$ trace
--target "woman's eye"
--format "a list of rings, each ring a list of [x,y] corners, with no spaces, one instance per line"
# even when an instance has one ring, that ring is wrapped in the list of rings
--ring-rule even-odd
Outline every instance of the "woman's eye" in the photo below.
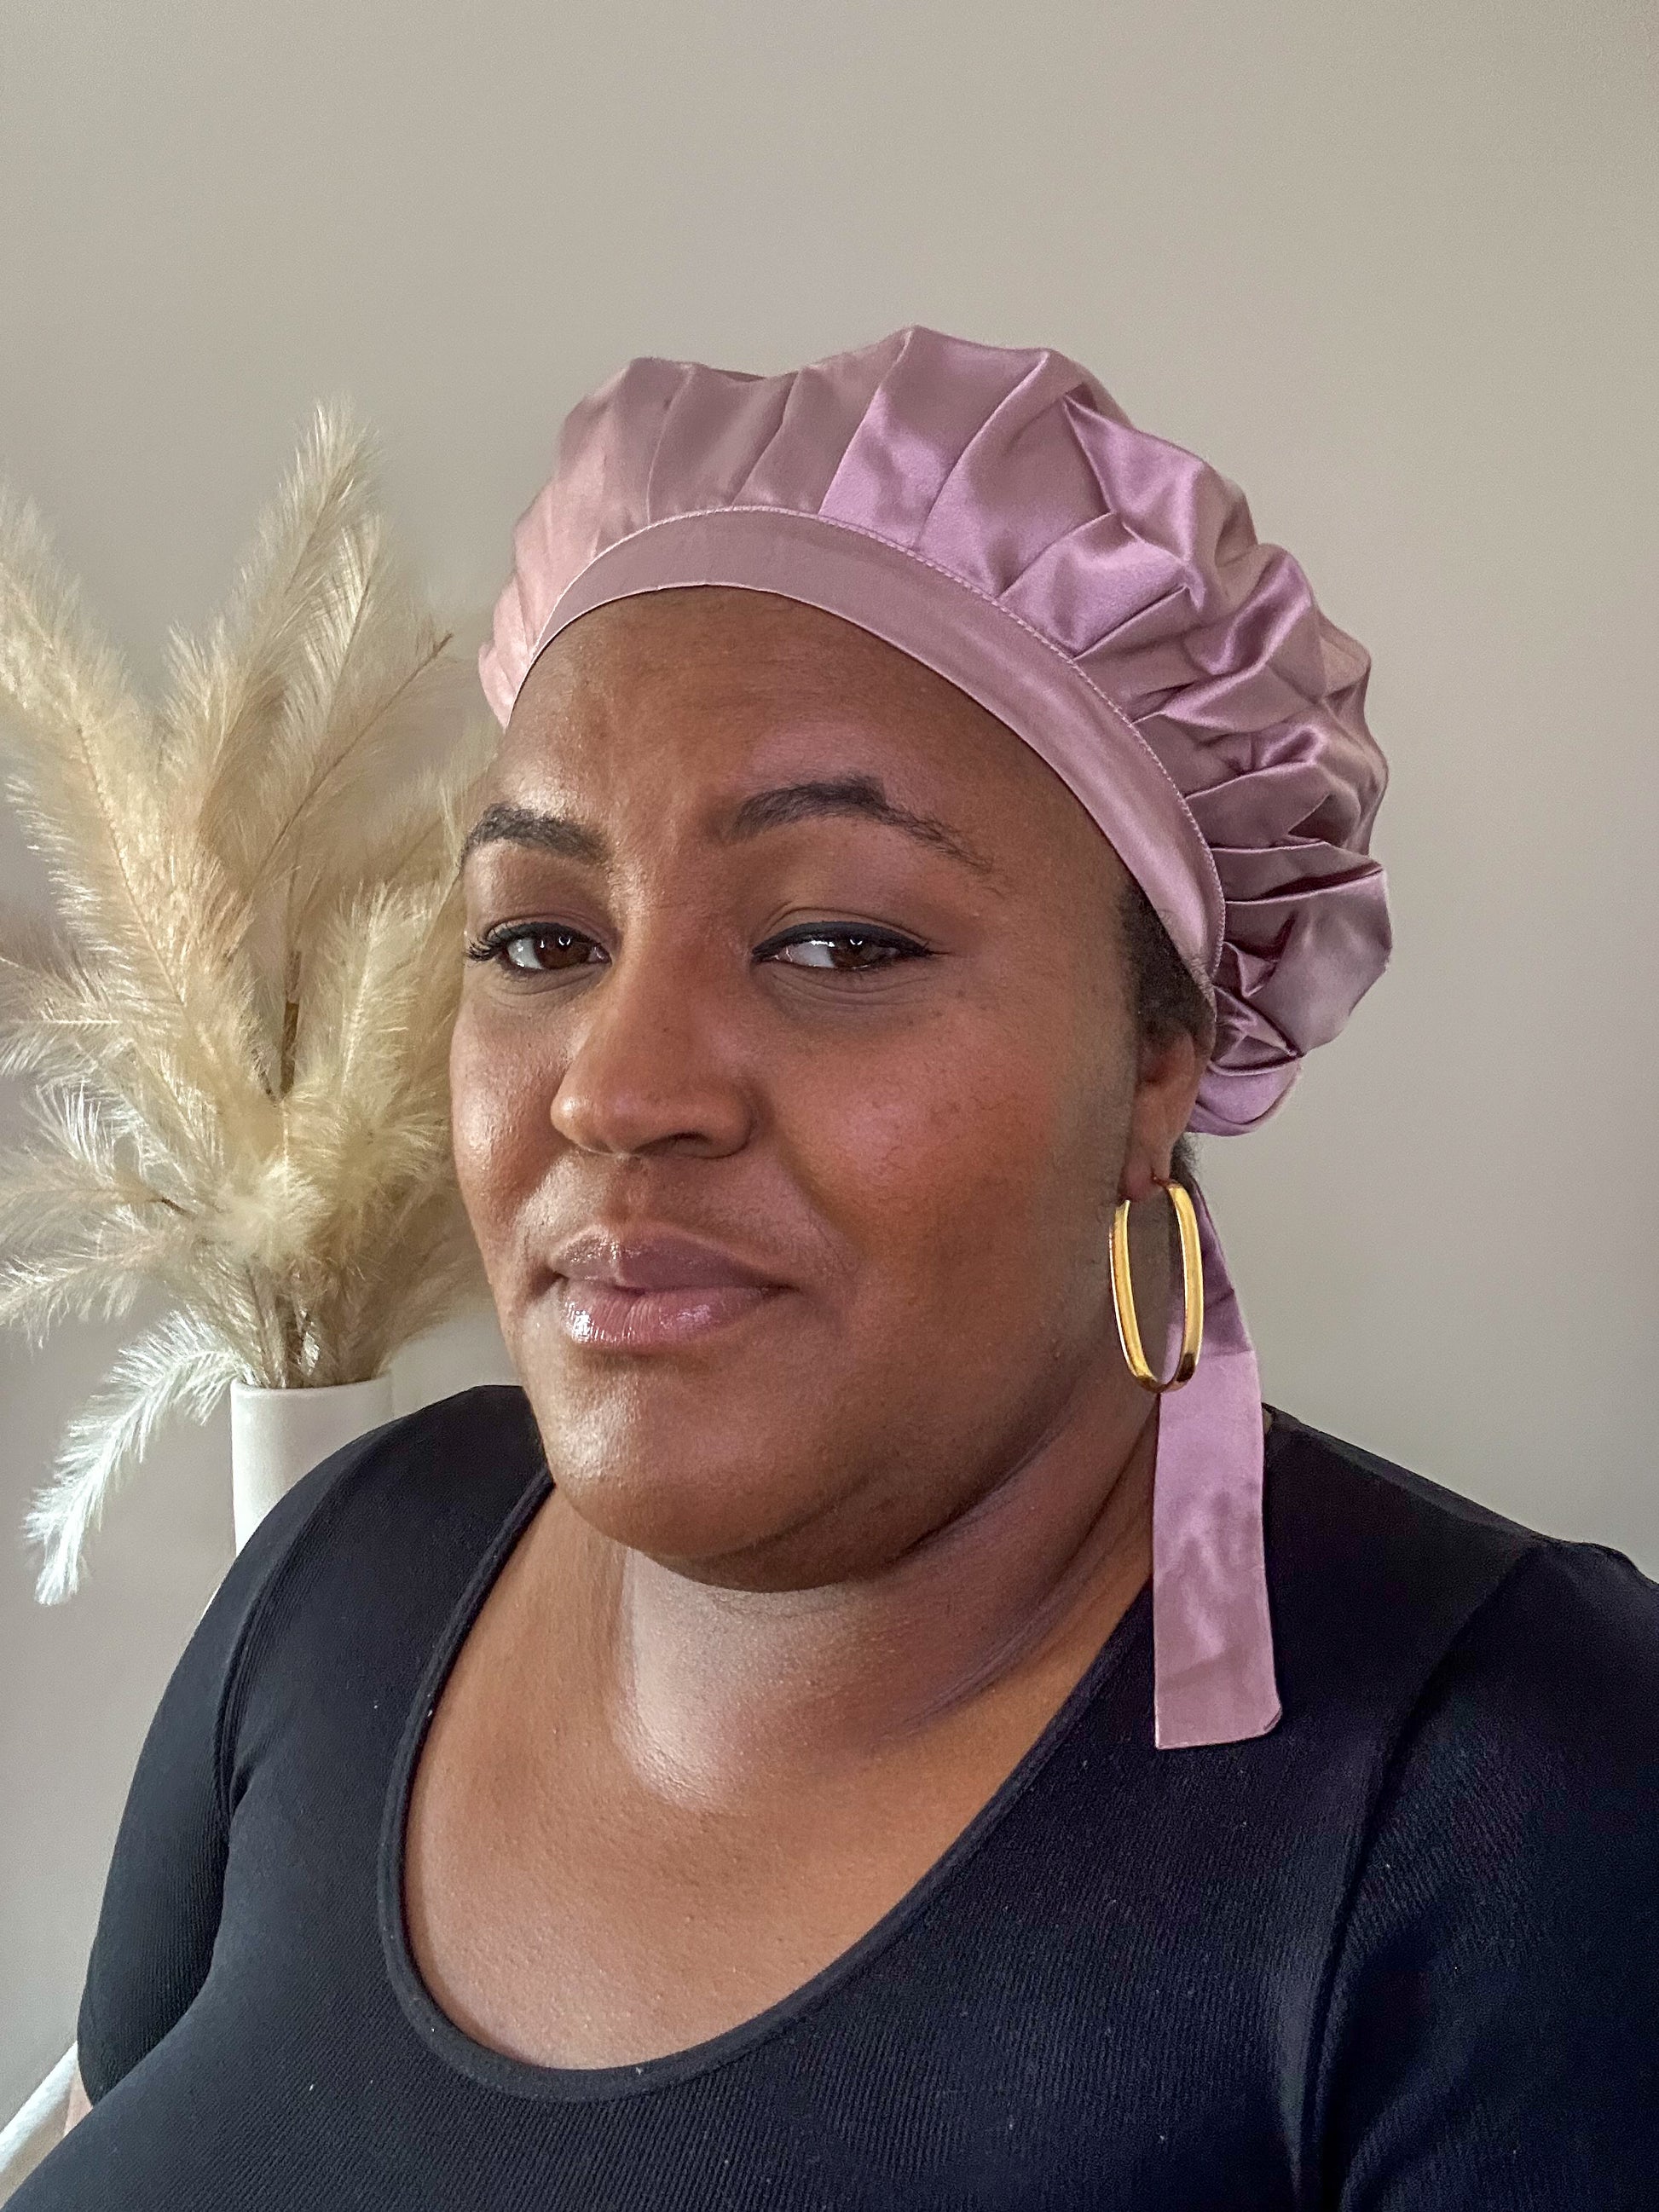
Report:
[[[908,958],[925,957],[925,948],[892,933],[842,927],[814,926],[786,938],[774,939],[760,950],[768,956],[790,955],[784,964],[848,974],[871,973]]]
[[[571,929],[551,926],[516,927],[490,931],[483,939],[467,945],[469,959],[494,963],[520,975],[540,975],[560,972],[586,964],[586,954],[598,950],[591,938]]]
[[[814,925],[770,940],[757,950],[756,958],[782,958],[786,965],[847,975],[869,974],[909,958],[926,957],[927,949],[894,933],[871,928]],[[550,925],[505,925],[466,945],[468,959],[494,964],[521,976],[567,973],[592,964],[592,956],[605,957],[594,940],[573,928]]]

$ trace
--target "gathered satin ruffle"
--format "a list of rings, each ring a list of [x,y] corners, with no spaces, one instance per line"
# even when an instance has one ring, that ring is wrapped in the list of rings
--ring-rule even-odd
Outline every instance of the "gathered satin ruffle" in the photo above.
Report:
[[[648,357],[627,364],[566,418],[553,477],[516,527],[514,569],[479,664],[484,690],[503,725],[535,657],[573,620],[605,601],[676,586],[724,583],[796,597],[857,623],[938,670],[999,716],[1066,781],[1134,875],[1216,1012],[1217,1037],[1190,1126],[1206,1134],[1241,1133],[1278,1107],[1309,1050],[1333,1037],[1388,960],[1391,939],[1383,872],[1368,849],[1387,769],[1364,716],[1368,654],[1322,614],[1297,562],[1256,538],[1243,492],[1198,457],[1133,427],[1089,371],[1051,349],[994,348],[912,326],[866,347],[774,377]],[[1207,1307],[1205,1351],[1192,1382],[1161,1400],[1154,1500],[1155,1728],[1161,1747],[1242,1740],[1278,1718],[1263,1554],[1261,1406],[1255,1358],[1209,1212],[1200,1202]]]
[[[675,517],[741,511],[761,533],[769,515],[816,516],[908,553],[1043,640],[1121,714],[1158,760],[1207,844],[1218,884],[1218,914],[1158,910],[1217,1009],[1218,1038],[1194,1127],[1207,1133],[1236,1133],[1264,1118],[1285,1094],[1305,1052],[1330,1038],[1388,959],[1389,929],[1382,872],[1367,848],[1387,770],[1363,716],[1369,656],[1322,613],[1297,562],[1256,538],[1243,493],[1197,456],[1132,426],[1090,372],[1054,350],[990,348],[912,325],[870,346],[771,378],[648,357],[629,364],[570,412],[553,479],[517,527],[514,571],[480,663],[485,690],[503,723],[534,656],[558,630],[558,601],[590,562],[637,532]]]

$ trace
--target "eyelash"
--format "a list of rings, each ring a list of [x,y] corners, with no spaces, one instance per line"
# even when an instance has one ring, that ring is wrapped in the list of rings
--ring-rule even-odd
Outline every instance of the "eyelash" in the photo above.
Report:
[[[930,957],[927,949],[899,933],[872,926],[836,925],[801,925],[767,940],[757,951],[757,957],[801,943],[859,944],[891,951],[896,957],[863,969],[817,968],[806,972],[856,976],[876,973],[899,963],[900,959]],[[478,939],[469,939],[465,951],[470,961],[496,963],[507,972],[527,976],[538,973],[573,973],[576,969],[544,971],[515,968],[504,956],[511,944],[550,937],[591,945],[594,941],[579,931],[558,926],[514,924],[500,924]]]

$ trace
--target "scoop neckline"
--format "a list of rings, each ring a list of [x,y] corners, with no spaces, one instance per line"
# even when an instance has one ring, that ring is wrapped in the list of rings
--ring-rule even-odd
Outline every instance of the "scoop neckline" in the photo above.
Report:
[[[405,2018],[431,2055],[479,2085],[520,2098],[568,2103],[612,2099],[669,2088],[740,2059],[790,2029],[850,1983],[916,1920],[939,1892],[966,1867],[1081,1719],[1106,1682],[1150,1629],[1152,1588],[1146,1583],[1106,1637],[1063,1702],[998,1789],[921,1875],[871,1928],[805,1982],[752,2016],[691,2045],[636,2062],[601,2067],[548,2066],[512,2057],[474,2039],[444,2011],[423,1980],[410,1948],[403,1902],[408,1817],[414,1777],[433,1717],[466,1637],[520,1537],[555,1486],[543,1458],[482,1558],[429,1655],[405,1721],[386,1789],[376,1860],[381,1944],[386,1971]]]

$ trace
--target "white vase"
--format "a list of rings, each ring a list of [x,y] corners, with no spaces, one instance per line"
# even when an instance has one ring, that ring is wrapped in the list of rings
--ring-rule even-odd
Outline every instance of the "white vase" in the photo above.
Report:
[[[264,1389],[233,1382],[231,1389],[232,1468],[235,1544],[239,1550],[270,1507],[298,1479],[341,1446],[392,1418],[392,1385],[389,1373],[366,1382],[316,1388]]]

